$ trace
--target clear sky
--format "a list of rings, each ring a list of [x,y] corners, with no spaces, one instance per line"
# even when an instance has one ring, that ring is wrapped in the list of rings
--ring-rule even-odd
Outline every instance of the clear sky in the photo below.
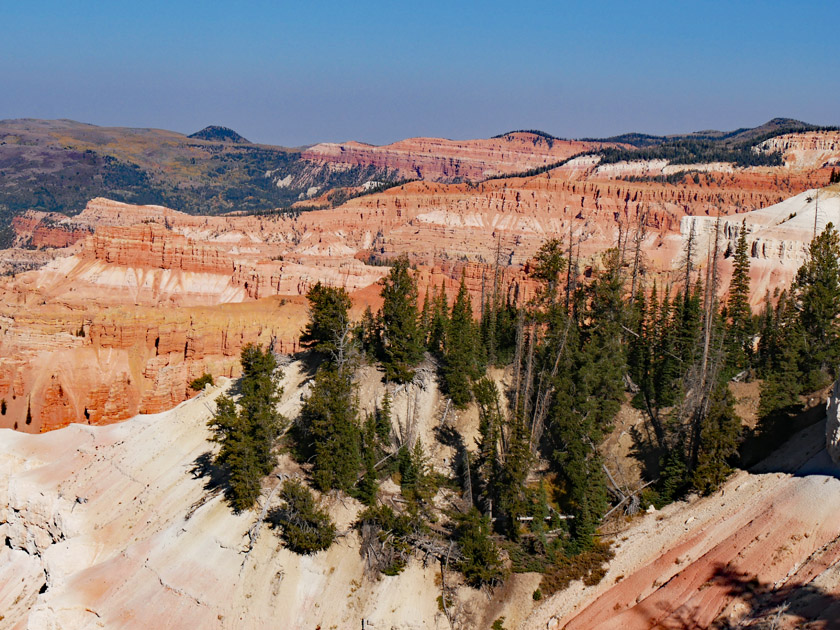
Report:
[[[636,0],[557,2],[518,1],[309,1],[73,1],[0,0],[0,118],[68,118],[103,125],[165,128],[190,133],[210,124],[227,125],[253,141],[291,146],[353,139],[379,144],[417,135],[457,138],[486,137],[514,129],[537,128],[563,137],[606,136],[623,132],[672,133],[753,126],[780,115],[820,124],[840,125],[840,1],[652,1]]]

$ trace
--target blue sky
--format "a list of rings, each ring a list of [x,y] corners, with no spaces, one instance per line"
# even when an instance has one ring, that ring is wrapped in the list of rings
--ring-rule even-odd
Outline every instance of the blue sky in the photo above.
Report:
[[[294,146],[322,141],[358,140],[380,144],[415,135],[461,138],[486,137],[512,129],[537,128],[564,137],[605,136],[624,132],[671,133],[752,126],[781,115],[821,124],[840,125],[840,76],[837,72],[840,16],[840,2],[708,1],[470,2],[280,2],[240,1],[51,2],[0,0],[0,117],[68,118],[104,125],[166,128],[189,133],[213,123],[232,127],[253,141]]]

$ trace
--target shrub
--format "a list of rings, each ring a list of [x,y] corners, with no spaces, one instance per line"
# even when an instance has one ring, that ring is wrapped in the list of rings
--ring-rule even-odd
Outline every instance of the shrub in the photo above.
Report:
[[[560,557],[557,561],[543,576],[539,589],[541,595],[550,595],[557,591],[566,589],[572,581],[580,579],[588,587],[599,583],[606,573],[607,569],[606,564],[613,558],[614,554],[609,544],[597,541],[590,549],[576,555]]]
[[[360,554],[367,557],[368,565],[367,569],[375,573],[379,572],[391,576],[399,574],[405,567],[411,552],[411,546],[407,539],[410,534],[423,529],[422,524],[408,515],[395,513],[387,504],[374,507],[370,507],[361,512],[356,525],[360,532],[362,540]]]
[[[273,526],[282,529],[281,536],[290,550],[299,554],[311,554],[329,548],[334,541],[336,534],[336,529],[327,512],[319,508],[311,491],[298,481],[286,480],[281,489],[281,497],[286,504],[272,511],[268,517]]]
[[[211,374],[205,373],[199,377],[193,380],[189,385],[192,390],[196,391],[200,391],[204,389],[206,385],[214,385],[214,380]]]

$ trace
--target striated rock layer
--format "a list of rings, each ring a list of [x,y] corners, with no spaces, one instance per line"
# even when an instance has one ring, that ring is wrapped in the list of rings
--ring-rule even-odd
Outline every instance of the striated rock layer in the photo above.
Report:
[[[442,283],[451,300],[463,275],[477,312],[492,286],[497,261],[503,268],[501,287],[511,299],[527,300],[533,287],[527,279],[528,262],[548,237],[570,242],[584,274],[600,263],[601,254],[623,237],[640,241],[644,283],[677,281],[673,269],[682,253],[687,217],[696,217],[702,234],[709,234],[711,216],[747,217],[753,244],[754,304],[790,279],[811,233],[795,227],[807,221],[804,200],[829,178],[824,161],[802,168],[790,166],[739,169],[729,165],[706,165],[706,172],[671,183],[625,179],[629,173],[666,173],[666,164],[600,166],[589,156],[536,176],[453,184],[419,181],[351,200],[338,207],[293,215],[233,216],[193,216],[158,206],[137,206],[96,198],[76,217],[30,212],[15,219],[13,249],[4,251],[1,269],[11,275],[0,281],[0,316],[4,317],[0,342],[0,397],[7,399],[7,415],[0,415],[0,425],[31,431],[52,429],[70,422],[110,422],[173,405],[189,396],[188,382],[202,373],[231,374],[241,345],[218,340],[232,338],[276,342],[291,350],[307,315],[302,297],[316,281],[347,288],[359,310],[378,305],[379,283],[392,259],[405,253],[416,266],[421,295]],[[581,148],[529,134],[511,134],[496,139],[454,147],[444,141],[401,145],[397,148],[437,160],[451,150],[480,162],[489,150],[495,163],[539,165]],[[820,151],[831,151],[831,138],[786,137],[790,151],[815,144]],[[116,335],[134,340],[129,345],[104,343],[100,323],[108,320]],[[161,326],[178,329],[178,343],[169,351]],[[290,296],[279,324],[270,315],[282,300],[279,296]],[[731,242],[740,220],[725,219],[724,236]],[[828,217],[833,191],[824,191],[822,217]],[[774,219],[779,213],[800,214],[787,222]],[[724,288],[732,260],[722,262]],[[158,337],[166,350],[153,348]]]
[[[480,180],[499,175],[520,172],[558,162],[580,153],[596,151],[605,146],[618,146],[614,143],[553,139],[529,132],[512,132],[495,138],[474,140],[456,141],[434,138],[413,138],[380,147],[356,142],[318,144],[303,152],[302,157],[310,161],[335,167],[370,166],[396,172],[401,178],[448,182],[467,180]]]
[[[619,628],[626,630],[690,630],[722,627],[837,630],[840,624],[840,468],[829,459],[824,447],[824,425],[819,423],[794,436],[787,445],[753,472],[739,471],[715,494],[644,515],[618,531],[616,556],[602,582],[593,588],[576,583],[539,607],[523,626],[527,630],[605,630]]]

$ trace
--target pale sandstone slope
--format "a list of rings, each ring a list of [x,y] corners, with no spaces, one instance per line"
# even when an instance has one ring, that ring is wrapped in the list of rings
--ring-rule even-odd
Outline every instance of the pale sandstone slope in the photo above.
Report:
[[[234,516],[219,494],[206,490],[207,476],[201,476],[202,462],[211,450],[206,423],[222,385],[159,415],[141,416],[105,428],[74,425],[39,436],[0,429],[0,542],[0,616],[0,629],[191,628],[357,628],[365,617],[377,628],[426,629],[449,627],[438,607],[440,565],[432,558],[426,566],[418,556],[401,575],[374,581],[364,577],[358,538],[350,526],[361,505],[346,497],[331,497],[326,502],[342,536],[327,552],[301,557],[286,550],[270,526],[263,525],[251,553],[247,555],[249,527],[258,519],[256,511]],[[449,469],[453,451],[434,441],[432,429],[442,415],[441,398],[427,368],[413,385],[397,390],[393,401],[395,432],[408,426],[408,413],[416,420],[415,435],[422,439],[433,467]],[[515,625],[528,614],[538,575],[514,576],[492,599],[473,589],[458,587],[455,605],[466,627],[486,627],[502,614]],[[297,415],[311,376],[298,361],[285,366],[281,410],[289,419]],[[370,368],[359,373],[363,407],[368,408],[385,393],[380,373]],[[286,456],[281,456],[277,474],[299,476],[302,470]],[[275,507],[279,503],[271,491],[279,479],[271,475],[261,501]],[[477,420],[450,413],[447,421],[460,428]],[[383,483],[384,501],[396,490],[391,482]],[[446,581],[457,585],[457,574],[450,571]]]

